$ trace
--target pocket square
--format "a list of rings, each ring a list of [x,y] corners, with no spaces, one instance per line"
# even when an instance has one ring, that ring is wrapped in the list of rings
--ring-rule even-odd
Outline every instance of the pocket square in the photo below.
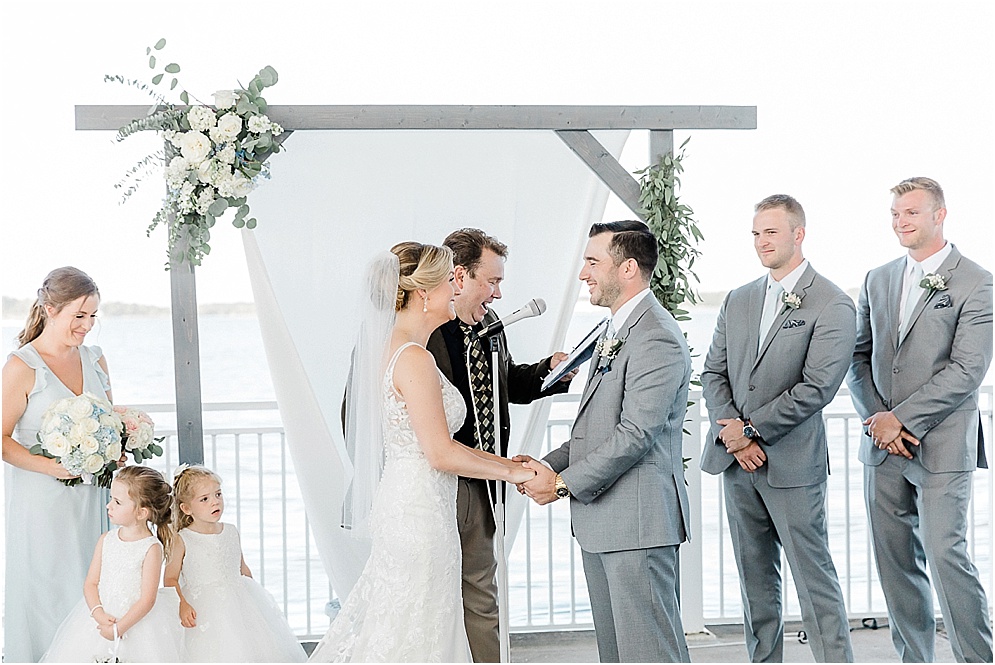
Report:
[[[806,325],[806,320],[789,319],[782,325],[782,329],[788,329],[802,327]]]
[[[937,301],[934,305],[932,309],[939,309],[948,308],[952,307],[952,302],[950,296],[947,294],[943,294]]]

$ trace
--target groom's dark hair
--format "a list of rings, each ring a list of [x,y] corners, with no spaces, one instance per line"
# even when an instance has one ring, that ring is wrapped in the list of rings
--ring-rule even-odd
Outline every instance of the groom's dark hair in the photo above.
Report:
[[[640,270],[641,276],[648,281],[657,265],[658,257],[657,241],[647,225],[641,221],[631,220],[607,222],[593,224],[590,230],[589,237],[594,237],[603,233],[613,233],[607,252],[612,257],[615,267],[630,258],[635,260]]]

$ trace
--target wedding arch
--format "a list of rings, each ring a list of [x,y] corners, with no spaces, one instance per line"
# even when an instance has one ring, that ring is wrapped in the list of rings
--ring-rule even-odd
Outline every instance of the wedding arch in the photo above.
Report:
[[[353,330],[347,323],[350,287],[371,252],[408,238],[440,243],[448,229],[479,225],[511,246],[507,300],[512,307],[539,281],[557,282],[540,333],[522,341],[524,362],[562,347],[577,291],[576,270],[589,224],[600,220],[610,190],[639,217],[639,184],[617,161],[630,130],[649,130],[649,164],[674,151],[673,130],[756,129],[756,106],[273,106],[267,108],[269,118],[291,133],[311,132],[307,141],[287,141],[290,152],[272,157],[274,179],[253,193],[253,210],[263,210],[257,230],[242,233],[262,331],[287,438],[308,512],[332,517],[311,522],[317,546],[336,593],[345,596],[362,569],[367,550],[337,529],[343,485],[342,449],[337,414]],[[181,463],[203,461],[203,434],[195,270],[187,261],[170,265],[177,425]],[[76,106],[76,129],[115,131],[148,111],[145,106]],[[513,427],[512,449],[529,452],[538,447],[550,408],[546,400],[530,407],[526,425]],[[682,592],[688,617],[701,616],[701,583],[688,565]],[[509,505],[508,536],[512,537],[523,508]],[[686,558],[700,562],[700,541],[694,541]],[[694,529],[700,525],[700,515],[692,515]],[[700,629],[686,620],[687,631]]]

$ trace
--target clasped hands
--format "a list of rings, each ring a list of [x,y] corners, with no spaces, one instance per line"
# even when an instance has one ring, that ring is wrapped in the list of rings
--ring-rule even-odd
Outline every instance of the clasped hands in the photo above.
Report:
[[[539,461],[527,455],[516,455],[511,461],[523,463],[525,467],[535,471],[535,477],[531,480],[516,485],[518,492],[530,498],[539,505],[545,505],[555,501],[559,498],[555,491],[555,483],[556,473]]]
[[[114,629],[117,619],[106,612],[101,608],[97,608],[92,615],[97,624],[97,630],[103,638],[109,641],[114,641]]]
[[[891,411],[876,413],[862,423],[875,446],[892,454],[904,456],[908,459],[914,458],[907,446],[920,446],[920,441],[904,428],[902,424]]]
[[[732,454],[743,469],[749,473],[753,473],[763,465],[766,460],[766,454],[757,442],[745,436],[743,432],[744,422],[738,418],[731,419],[718,419],[716,423],[723,426],[719,433],[719,438],[725,446],[728,453]]]

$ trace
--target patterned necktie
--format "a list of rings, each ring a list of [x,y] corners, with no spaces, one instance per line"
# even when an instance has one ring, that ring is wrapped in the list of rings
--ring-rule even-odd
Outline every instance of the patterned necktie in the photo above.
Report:
[[[780,296],[784,291],[783,287],[778,283],[775,282],[767,291],[762,317],[760,324],[759,330],[758,353],[768,335],[770,328],[780,309],[781,301]]]
[[[923,290],[919,285],[923,278],[924,274],[922,267],[919,263],[914,263],[908,285],[909,287],[903,309],[900,330],[900,334],[904,336],[907,332],[911,319],[912,314]]]
[[[460,327],[464,335],[464,344],[469,353],[468,375],[477,423],[477,448],[490,453],[495,453],[493,425],[494,425],[494,406],[491,371],[483,350],[481,342],[473,332],[473,328],[460,321]]]

